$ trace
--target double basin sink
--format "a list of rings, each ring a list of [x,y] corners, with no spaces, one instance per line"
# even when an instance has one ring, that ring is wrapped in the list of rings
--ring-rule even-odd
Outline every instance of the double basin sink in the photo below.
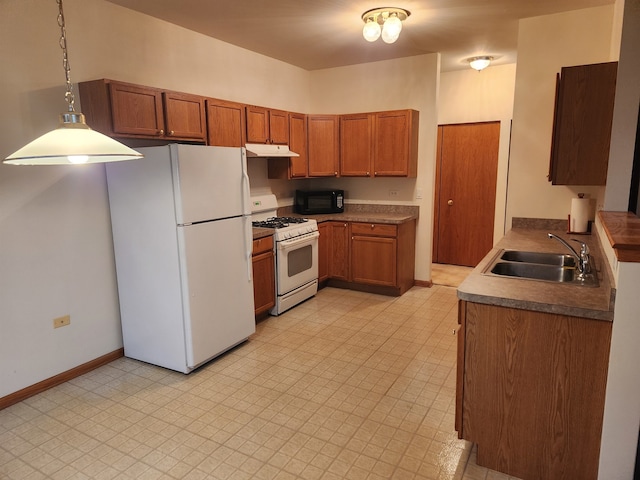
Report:
[[[596,274],[580,275],[576,263],[574,256],[558,253],[531,252],[514,250],[500,250],[493,260],[482,273],[486,275],[503,276],[531,280],[595,287],[599,286]]]

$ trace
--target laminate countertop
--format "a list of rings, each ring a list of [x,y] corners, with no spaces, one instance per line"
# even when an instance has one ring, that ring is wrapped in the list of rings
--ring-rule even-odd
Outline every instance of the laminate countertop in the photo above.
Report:
[[[615,296],[615,290],[612,286],[610,268],[596,235],[572,235],[560,230],[551,230],[520,228],[513,228],[505,236],[483,259],[458,288],[458,298],[466,301],[557,314],[612,321]],[[587,243],[591,252],[593,265],[596,269],[600,284],[598,288],[568,284],[547,282],[487,274],[483,273],[502,249],[542,252],[567,253],[567,249],[555,240],[548,238],[547,233],[553,233],[567,240],[573,238]]]
[[[349,222],[366,223],[401,224],[418,218],[419,207],[415,206],[393,205],[357,204],[353,205],[346,205],[345,213],[306,215],[302,215],[292,212],[292,207],[285,207],[278,210],[278,216],[284,216],[303,217],[317,220],[319,224],[326,221]],[[262,238],[273,234],[273,229],[253,227],[253,239]]]

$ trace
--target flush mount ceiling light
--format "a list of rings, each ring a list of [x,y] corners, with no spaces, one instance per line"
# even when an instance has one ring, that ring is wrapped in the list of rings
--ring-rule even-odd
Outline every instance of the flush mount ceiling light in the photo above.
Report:
[[[475,56],[477,57],[472,57],[467,60],[472,68],[478,71],[480,71],[489,66],[494,57],[490,56]]]
[[[367,41],[372,42],[376,41],[381,36],[384,42],[390,44],[395,42],[399,37],[402,27],[402,22],[410,15],[410,11],[400,8],[386,7],[369,10],[363,13],[361,18],[365,23],[363,30],[363,36]]]
[[[46,165],[98,163],[128,160],[142,158],[141,154],[107,136],[90,129],[86,122],[83,114],[74,110],[74,97],[73,88],[70,78],[70,70],[67,51],[65,23],[63,13],[62,0],[57,0],[59,13],[57,19],[61,31],[60,46],[63,51],[63,63],[66,79],[66,88],[65,99],[68,104],[68,112],[60,115],[60,122],[58,128],[49,132],[34,140],[5,159],[3,163],[18,165]]]

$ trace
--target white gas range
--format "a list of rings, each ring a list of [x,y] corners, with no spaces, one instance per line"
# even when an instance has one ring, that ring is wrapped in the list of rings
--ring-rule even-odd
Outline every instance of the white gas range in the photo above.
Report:
[[[316,220],[297,217],[277,217],[277,200],[274,194],[252,197],[252,222],[254,227],[270,228],[274,229],[275,274],[276,294],[276,306],[269,312],[273,315],[278,315],[316,294],[318,282],[318,240],[319,234]]]

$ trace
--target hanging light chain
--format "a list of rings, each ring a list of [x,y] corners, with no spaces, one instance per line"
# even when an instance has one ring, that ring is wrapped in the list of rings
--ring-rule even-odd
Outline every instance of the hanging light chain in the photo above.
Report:
[[[56,0],[59,8],[59,12],[57,20],[61,33],[59,44],[63,52],[63,67],[65,71],[66,87],[65,99],[68,104],[68,108],[69,112],[74,112],[74,104],[75,100],[72,83],[70,77],[70,68],[67,49],[66,36],[65,21],[63,11],[62,0]]]

